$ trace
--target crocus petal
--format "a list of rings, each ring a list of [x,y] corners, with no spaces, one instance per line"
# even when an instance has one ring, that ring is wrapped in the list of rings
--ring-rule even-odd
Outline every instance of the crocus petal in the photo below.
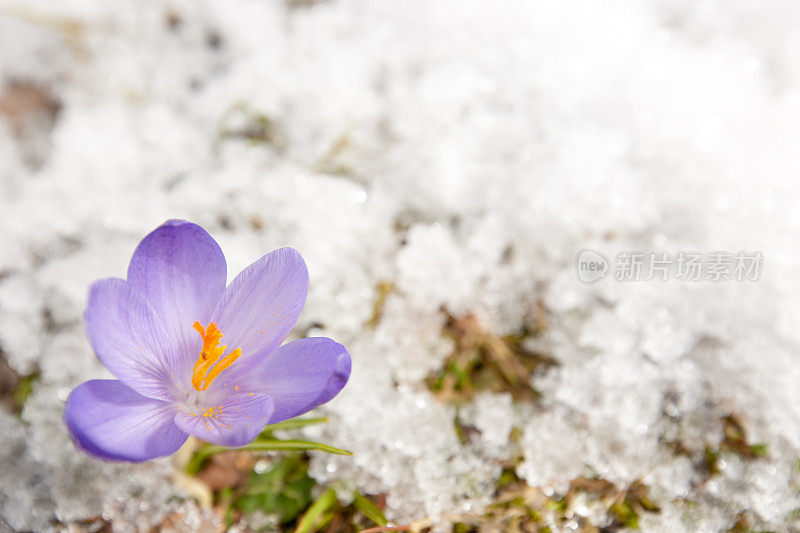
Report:
[[[76,444],[90,454],[103,459],[138,462],[172,454],[183,444],[188,436],[174,424],[175,407],[170,403],[144,397],[117,380],[93,380],[83,383],[74,389],[67,400],[64,415],[65,422]]]
[[[155,399],[168,400],[172,398],[172,377],[180,366],[180,358],[168,341],[167,335],[145,297],[129,283],[120,279],[112,278],[96,282],[91,286],[85,320],[87,335],[98,357],[113,375],[140,394]]]
[[[294,326],[305,303],[308,287],[308,274],[306,266],[300,254],[292,248],[282,248],[265,255],[242,271],[225,290],[213,316],[224,336],[222,342],[231,349],[241,348],[242,352],[240,359],[220,376],[211,387],[219,388],[225,382],[231,383],[240,379],[247,371],[247,360],[261,360],[279,345]]]
[[[175,416],[175,424],[184,431],[204,441],[223,446],[242,446],[252,441],[263,429],[272,413],[274,403],[266,394],[244,393],[224,397],[221,402],[210,408],[198,408],[193,410],[183,409]]]
[[[197,358],[202,342],[192,325],[197,321],[206,326],[217,303],[224,290],[226,281],[226,262],[220,247],[206,231],[196,224],[179,220],[172,220],[163,224],[144,238],[136,249],[129,265],[127,275],[128,282],[143,293],[152,306],[176,350],[184,359],[184,370],[177,379],[188,382],[188,375]]]
[[[228,386],[238,387],[238,391],[259,392],[267,394],[274,401],[274,410],[268,423],[274,423],[300,415],[332,399],[344,386],[349,378],[351,367],[350,355],[343,346],[328,338],[316,337],[300,339],[279,347],[269,356],[253,362],[248,362],[247,371],[243,378],[236,383],[230,382]]]

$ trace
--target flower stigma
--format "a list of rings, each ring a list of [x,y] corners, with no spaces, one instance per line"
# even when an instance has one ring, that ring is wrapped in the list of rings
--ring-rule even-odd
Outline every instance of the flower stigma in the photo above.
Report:
[[[197,320],[193,326],[203,338],[203,346],[194,367],[191,382],[196,391],[205,391],[218,375],[233,364],[236,359],[243,354],[240,347],[223,357],[227,345],[218,345],[223,335],[215,322],[210,322],[207,328],[203,327]]]

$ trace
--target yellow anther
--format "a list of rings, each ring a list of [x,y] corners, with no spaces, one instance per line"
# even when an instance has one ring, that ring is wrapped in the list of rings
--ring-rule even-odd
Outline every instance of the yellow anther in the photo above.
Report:
[[[191,382],[194,388],[199,391],[206,390],[217,376],[234,362],[242,353],[239,347],[223,357],[227,345],[218,345],[223,335],[215,323],[211,321],[206,329],[199,322],[195,322],[193,326],[203,338],[203,346],[194,367]]]

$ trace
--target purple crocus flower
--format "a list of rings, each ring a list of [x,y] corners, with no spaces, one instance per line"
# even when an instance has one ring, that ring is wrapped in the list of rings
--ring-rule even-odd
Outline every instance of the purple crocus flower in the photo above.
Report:
[[[218,243],[199,225],[172,219],[153,231],[136,248],[128,268],[127,280],[114,278],[98,281],[91,286],[85,320],[86,331],[96,355],[118,380],[91,380],[76,387],[67,400],[64,419],[76,444],[91,455],[110,460],[142,461],[174,453],[191,434],[204,441],[225,446],[242,446],[253,440],[266,425],[300,415],[330,400],[345,386],[351,370],[350,356],[343,346],[327,338],[304,338],[281,346],[305,304],[309,279],[304,261],[295,249],[284,248],[271,252],[247,267],[226,287],[226,262]]]

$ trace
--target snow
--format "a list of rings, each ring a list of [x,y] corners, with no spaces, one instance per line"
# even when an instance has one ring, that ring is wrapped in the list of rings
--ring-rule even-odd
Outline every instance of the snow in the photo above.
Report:
[[[73,449],[60,419],[68,390],[86,379],[109,375],[92,354],[80,325],[88,284],[95,279],[122,275],[138,239],[168,218],[188,218],[206,227],[226,251],[230,276],[267,251],[287,244],[301,250],[311,273],[309,299],[294,335],[327,335],[348,346],[353,358],[352,382],[323,410],[332,422],[305,430],[308,436],[355,451],[352,457],[314,455],[310,472],[320,483],[336,479],[365,493],[388,493],[387,516],[396,523],[427,518],[438,524],[489,503],[502,466],[517,450],[508,435],[520,428],[518,474],[532,485],[562,492],[579,475],[600,475],[622,487],[642,478],[663,511],[640,517],[643,530],[713,531],[731,527],[742,510],[755,514],[761,529],[789,530],[791,512],[800,506],[794,462],[800,455],[800,319],[798,175],[800,171],[800,5],[789,0],[766,1],[537,2],[332,0],[311,3],[234,1],[111,3],[71,0],[60,2],[0,3],[0,102],[14,83],[38,88],[60,105],[49,120],[47,108],[0,116],[0,350],[13,369],[24,375],[36,370],[42,374],[19,419],[0,411],[0,524],[33,531],[101,515],[121,530],[159,521],[177,508],[170,459],[135,466],[98,463]],[[447,316],[472,315],[499,336],[520,331],[540,304],[546,312],[547,330],[530,342],[560,363],[533,378],[542,401],[520,405],[504,394],[482,392],[464,408],[438,402],[423,382],[453,348],[441,331]],[[575,275],[575,256],[586,248],[612,258],[619,252],[760,251],[765,259],[758,282],[603,281],[585,286]],[[678,436],[693,450],[720,443],[720,418],[732,412],[743,418],[751,443],[767,443],[769,457],[752,461],[725,455],[725,467],[697,494],[698,472],[690,460],[664,447],[665,437]],[[479,438],[462,444],[455,430],[455,417],[479,429]],[[381,283],[391,284],[377,323],[369,323]]]

